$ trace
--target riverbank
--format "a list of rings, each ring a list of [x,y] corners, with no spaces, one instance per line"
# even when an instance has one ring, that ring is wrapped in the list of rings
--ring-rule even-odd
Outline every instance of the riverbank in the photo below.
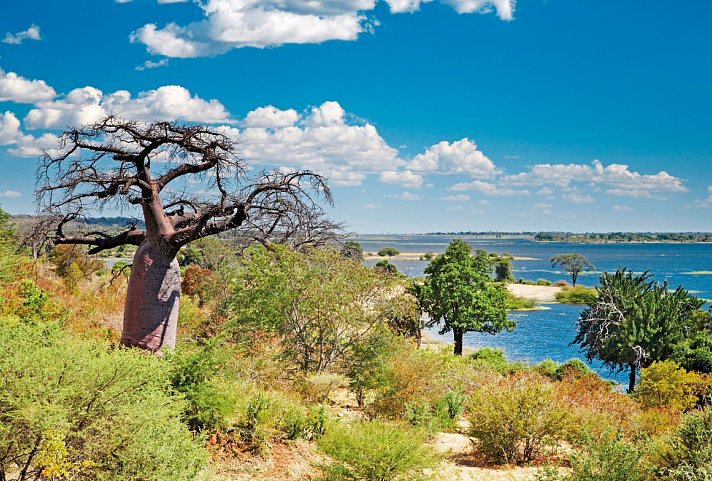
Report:
[[[428,253],[424,252],[402,252],[397,255],[391,256],[382,256],[372,253],[364,253],[364,260],[384,260],[395,261],[393,260],[402,261],[417,261],[421,260],[426,261],[428,256],[434,256],[432,252]],[[530,257],[514,256],[511,260],[518,261],[535,261],[540,259]]]

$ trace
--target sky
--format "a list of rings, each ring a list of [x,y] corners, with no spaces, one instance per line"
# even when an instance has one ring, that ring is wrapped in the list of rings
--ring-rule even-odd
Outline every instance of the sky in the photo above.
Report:
[[[54,149],[62,129],[91,123],[109,114],[138,121],[167,120],[225,126],[240,143],[240,155],[254,170],[277,167],[312,170],[327,177],[336,199],[328,214],[358,233],[413,233],[437,231],[712,231],[712,28],[712,3],[707,0],[664,1],[660,0],[252,0],[44,0],[7,3],[0,18],[0,207],[12,213],[34,213],[35,170],[42,151]]]

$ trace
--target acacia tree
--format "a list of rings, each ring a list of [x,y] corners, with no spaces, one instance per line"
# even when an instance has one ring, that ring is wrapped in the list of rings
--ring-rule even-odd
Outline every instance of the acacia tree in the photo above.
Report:
[[[694,334],[696,313],[704,302],[680,287],[671,292],[666,283],[659,284],[650,280],[650,274],[635,275],[630,271],[623,269],[613,273],[604,273],[600,278],[600,285],[597,289],[598,296],[581,315],[577,323],[577,334],[573,342],[583,347],[588,361],[597,358],[612,369],[619,371],[629,369],[629,393],[634,391],[637,371],[656,361],[663,361],[672,356],[675,345],[683,339]]]
[[[595,269],[595,265],[590,262],[585,256],[573,253],[566,254],[560,254],[551,258],[552,267],[556,267],[558,266],[564,269],[571,277],[573,286],[575,286],[579,275],[581,272],[593,270]]]
[[[424,283],[415,287],[422,309],[429,314],[433,323],[442,324],[441,335],[452,330],[454,337],[454,354],[462,356],[463,342],[463,334],[467,332],[483,332],[495,334],[503,329],[512,330],[516,324],[507,318],[507,294],[504,285],[492,279],[492,267],[488,255],[480,250],[473,256],[467,243],[459,239],[455,239],[450,244],[445,253],[434,258],[425,269],[426,279]]]
[[[127,291],[121,343],[160,353],[162,348],[175,346],[180,290],[180,271],[176,256],[181,248],[192,241],[240,228],[250,238],[260,231],[264,237],[286,235],[295,236],[299,224],[322,218],[322,212],[316,201],[319,197],[331,203],[331,195],[323,177],[307,171],[267,171],[248,179],[246,163],[237,155],[238,143],[221,130],[199,125],[185,125],[169,122],[142,123],[110,117],[92,125],[63,132],[58,152],[45,154],[39,167],[37,197],[42,212],[58,220],[53,241],[57,244],[80,244],[90,246],[90,255],[125,244],[137,245]],[[67,223],[103,209],[108,204],[125,209],[138,208],[146,228],[131,225],[121,232],[96,231],[66,234]],[[301,238],[312,234],[300,231]]]

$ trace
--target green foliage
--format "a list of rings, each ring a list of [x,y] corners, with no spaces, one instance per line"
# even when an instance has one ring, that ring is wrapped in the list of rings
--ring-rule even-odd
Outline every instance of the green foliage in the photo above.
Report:
[[[360,407],[364,406],[366,392],[375,388],[381,384],[384,367],[389,353],[397,349],[399,341],[389,330],[383,327],[377,327],[374,331],[364,338],[363,341],[355,344],[345,364],[345,373],[349,380],[349,388],[355,394]]]
[[[709,407],[703,410],[687,414],[671,441],[670,451],[666,457],[667,466],[662,469],[663,479],[671,481],[707,481],[712,478],[712,411]]]
[[[556,370],[556,379],[560,380],[567,376],[571,376],[578,378],[594,373],[584,362],[577,358],[572,358],[559,365]]]
[[[485,347],[477,350],[469,356],[471,360],[473,360],[475,365],[488,368],[504,374],[509,370],[509,363],[503,350],[498,348]]]
[[[693,373],[689,373],[673,361],[661,361],[652,363],[649,367],[642,369],[640,381],[636,389],[634,396],[644,407],[670,408],[681,411],[691,408],[697,403],[698,399],[694,392],[695,388],[699,381],[699,376]]]
[[[22,299],[22,303],[17,314],[24,322],[35,322],[47,320],[49,316],[47,309],[48,296],[47,292],[37,286],[34,281],[26,279],[22,281],[19,287],[18,292]]]
[[[219,351],[215,348],[214,343],[189,349],[185,347],[169,356],[171,367],[170,376],[171,384],[176,390],[184,395],[188,405],[184,415],[187,423],[195,431],[212,430],[226,427],[226,420],[235,410],[235,401],[231,394],[229,389],[225,389],[217,382],[216,375],[219,369]]]
[[[563,287],[560,291],[556,292],[555,297],[556,301],[563,304],[570,304],[589,305],[595,303],[597,297],[597,293],[596,289],[578,285],[580,286],[568,287],[570,286]]]
[[[514,279],[511,269],[512,256],[508,254],[503,254],[489,253],[490,262],[494,265],[495,277],[498,282],[512,282]]]
[[[396,256],[400,254],[400,252],[398,249],[391,247],[384,247],[378,251],[377,255],[383,257],[389,257]]]
[[[588,359],[598,358],[611,368],[621,370],[627,367],[633,370],[629,391],[634,389],[635,369],[646,366],[655,361],[665,360],[672,355],[674,345],[694,331],[695,312],[703,305],[702,301],[681,288],[669,291],[666,283],[657,284],[649,280],[650,274],[635,275],[624,269],[611,274],[606,272],[600,278],[600,285],[597,289],[598,297],[581,315],[577,323],[577,334],[574,341],[584,349]]]
[[[199,442],[180,420],[185,404],[171,393],[166,362],[131,350],[110,350],[103,342],[81,340],[47,324],[13,324],[2,320],[0,324],[0,411],[0,448],[3,458],[0,478],[15,479],[25,465],[29,468],[19,479],[55,478],[64,477],[86,479],[150,481],[193,480],[208,457]]]
[[[334,459],[335,463],[327,469],[327,481],[408,481],[421,479],[423,469],[433,467],[437,457],[424,445],[425,436],[422,432],[403,428],[379,421],[364,421],[345,425],[337,425],[319,440],[318,445],[323,451]]]
[[[50,261],[55,267],[55,272],[61,277],[68,280],[69,283],[76,283],[81,279],[101,269],[105,266],[104,262],[99,259],[89,256],[83,247],[76,245],[57,245],[50,253],[48,257]]]
[[[649,479],[641,463],[643,453],[638,447],[624,440],[620,433],[613,433],[607,432],[597,437],[584,435],[582,446],[570,456],[571,470],[570,474],[563,475],[554,469],[543,469],[536,476],[537,481],[641,481]]]
[[[17,279],[20,266],[25,262],[25,258],[18,254],[17,237],[15,225],[12,223],[10,214],[0,208],[0,282],[10,282]]]
[[[537,376],[523,375],[503,379],[499,382],[483,386],[476,390],[469,399],[468,406],[469,419],[471,424],[470,435],[477,440],[476,446],[479,454],[489,460],[499,463],[526,463],[532,461],[548,446],[555,446],[566,431],[569,414],[564,404],[556,398],[554,386]]]
[[[712,373],[712,335],[705,331],[701,331],[690,337],[682,339],[672,347],[672,352],[671,359],[679,364],[688,371],[693,371],[705,373]]]
[[[374,325],[383,319],[382,310],[387,303],[385,284],[390,281],[373,269],[344,257],[338,251],[314,250],[305,254],[292,253],[286,247],[274,245],[269,249],[256,249],[251,252],[237,279],[237,283],[228,304],[236,337],[251,337],[250,332],[256,328],[281,333],[284,337],[283,354],[304,371],[320,371],[333,367],[347,357],[356,344],[366,337]]]
[[[558,379],[557,371],[559,367],[558,363],[550,359],[545,359],[533,367],[533,370],[541,375],[551,379]]]
[[[455,354],[462,354],[462,335],[466,332],[483,332],[494,334],[504,329],[510,330],[514,328],[515,323],[507,318],[507,291],[503,284],[496,282],[492,279],[492,267],[486,253],[479,251],[476,256],[471,255],[469,244],[457,239],[452,241],[444,254],[436,257],[425,269],[426,279],[424,284],[418,286],[417,291],[421,305],[435,323],[442,323],[441,333],[453,331],[455,338]]]
[[[552,267],[559,267],[568,272],[572,279],[573,286],[576,286],[577,279],[581,272],[594,270],[595,266],[583,255],[572,253],[565,254],[560,254],[551,258],[551,263]]]
[[[391,274],[397,274],[398,272],[396,265],[387,260],[383,259],[385,260],[380,260],[373,266],[376,268],[384,271]]]
[[[529,310],[534,309],[537,305],[536,300],[519,296],[507,291],[507,310]]]
[[[363,261],[364,255],[363,248],[359,242],[352,240],[345,242],[342,251],[343,255],[346,257],[359,262]]]

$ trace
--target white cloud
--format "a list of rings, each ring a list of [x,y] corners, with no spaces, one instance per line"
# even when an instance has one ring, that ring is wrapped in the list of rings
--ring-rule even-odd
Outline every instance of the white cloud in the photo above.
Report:
[[[284,110],[277,109],[276,107],[270,105],[258,108],[248,113],[242,125],[248,127],[270,129],[289,127],[293,126],[299,120],[299,115],[296,110],[292,109]]]
[[[617,204],[616,204],[614,205],[613,206],[613,210],[617,212],[629,212],[634,210],[629,206]]]
[[[538,209],[550,209],[552,208],[552,204],[544,202],[540,202],[533,204],[534,205],[532,206]]]
[[[452,186],[449,190],[456,191],[466,191],[473,190],[481,192],[488,196],[500,196],[504,197],[509,196],[526,195],[530,195],[529,190],[518,190],[500,187],[494,184],[478,180],[474,180],[476,181],[459,183]]]
[[[37,25],[32,24],[27,30],[21,31],[13,34],[13,33],[8,32],[2,41],[3,43],[10,44],[21,44],[25,40],[33,40],[37,41],[41,40],[41,36],[40,29]]]
[[[281,110],[271,106],[256,109],[247,114],[242,124],[246,128],[233,130],[231,134],[241,142],[241,155],[247,160],[258,164],[286,165],[312,170],[328,177],[332,185],[360,185],[368,174],[381,174],[381,180],[388,183],[395,183],[410,187],[419,187],[423,182],[422,176],[406,171],[401,172],[397,170],[405,164],[398,156],[398,151],[387,144],[373,125],[366,123],[353,124],[347,121],[347,114],[337,102],[325,102],[301,115],[294,110]]]
[[[478,149],[474,141],[465,138],[451,143],[443,141],[428,148],[424,153],[416,155],[408,164],[408,168],[414,171],[447,174],[467,174],[476,178],[485,178],[493,176],[497,171],[495,164]]]
[[[450,202],[459,202],[468,201],[470,200],[470,196],[465,194],[457,194],[455,195],[450,195],[446,196],[441,199],[442,200]]]
[[[42,80],[29,80],[20,76],[13,72],[5,72],[0,68],[0,102],[5,101],[10,101],[18,103],[33,103],[50,100],[56,96],[56,92]]]
[[[170,23],[161,28],[150,22],[131,34],[130,41],[144,44],[150,53],[172,57],[188,58],[222,54],[233,48],[252,47],[261,48],[286,44],[307,44],[320,43],[331,40],[356,40],[361,33],[371,30],[378,22],[366,15],[375,8],[377,0],[207,0],[198,4],[203,11],[205,19],[185,25]],[[502,20],[512,20],[516,0],[441,0],[460,13],[486,13],[495,11]],[[413,12],[419,10],[421,4],[432,0],[385,0],[393,13]],[[158,3],[175,3],[164,0]]]
[[[563,195],[562,194],[562,198],[567,201],[580,204],[588,203],[592,203],[596,200],[593,197],[587,194],[573,193],[568,193]]]
[[[143,71],[149,69],[153,69],[162,67],[168,65],[170,59],[164,58],[157,61],[147,60],[142,64],[135,67],[135,70],[139,71]]]
[[[388,196],[390,197],[402,200],[409,201],[414,201],[424,199],[421,195],[407,191],[406,191],[399,194],[397,194],[393,196]]]
[[[89,86],[72,90],[63,99],[38,103],[36,108],[30,110],[25,118],[25,123],[28,129],[47,128],[64,128],[68,126],[83,125],[98,121],[109,113],[128,119],[145,121],[156,120],[180,120],[211,123],[230,122],[229,114],[221,103],[214,99],[207,101],[191,94],[185,87],[174,85],[167,85],[154,90],[141,92],[134,98],[127,90],[121,90],[105,96],[100,90]]]
[[[707,188],[708,193],[708,197],[696,201],[692,204],[696,207],[701,207],[703,208],[712,207],[712,185],[709,185]]]
[[[628,165],[620,164],[612,164],[605,166],[598,160],[594,160],[591,165],[581,164],[539,164],[532,167],[529,171],[504,177],[501,182],[510,185],[551,185],[558,186],[564,189],[569,188],[575,183],[583,183],[594,186],[601,185],[607,188],[606,192],[611,195],[635,197],[653,197],[658,196],[662,193],[678,193],[687,191],[682,180],[669,174],[665,171],[661,171],[655,174],[643,174],[630,170]]]
[[[20,192],[12,190],[6,190],[4,191],[0,191],[0,197],[3,198],[16,198],[21,197],[22,194]]]
[[[21,124],[19,120],[13,112],[7,111],[0,115],[0,145],[12,145],[16,143],[21,136],[20,128]]]
[[[384,183],[397,184],[407,187],[419,188],[423,185],[424,179],[421,175],[412,172],[408,170],[403,171],[384,171],[380,172],[380,181]]]

